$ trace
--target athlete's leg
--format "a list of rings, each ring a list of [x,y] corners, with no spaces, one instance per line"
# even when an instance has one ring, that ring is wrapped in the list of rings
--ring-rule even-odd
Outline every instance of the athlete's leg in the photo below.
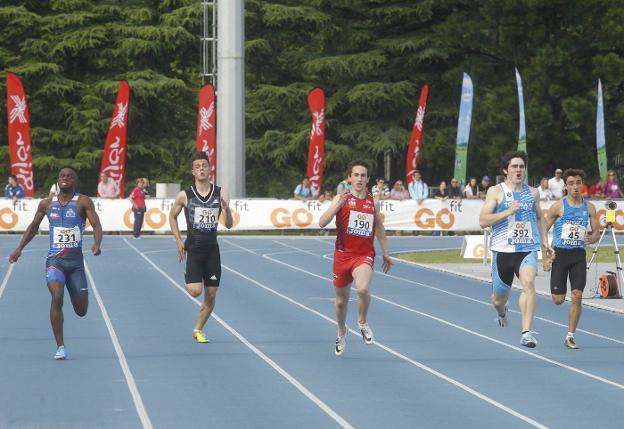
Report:
[[[205,287],[205,291],[204,300],[201,305],[197,322],[194,329],[200,331],[201,331],[209,318],[214,308],[215,304],[218,287],[214,286],[209,287]]]
[[[585,251],[578,251],[578,255],[575,255],[575,259],[574,263],[570,268],[571,299],[572,301],[569,313],[569,323],[568,332],[573,334],[577,327],[580,319],[582,308],[582,296],[586,283],[586,277],[587,273],[585,263]]]
[[[334,287],[336,295],[335,305],[336,319],[338,327],[338,336],[343,337],[347,334],[346,321],[347,311],[350,293],[350,284],[343,287]]]
[[[523,332],[531,330],[533,320],[536,306],[536,295],[535,286],[536,268],[532,266],[525,266],[520,269],[520,276],[519,276],[522,289],[519,300],[519,304],[521,312],[522,322],[522,330]]]
[[[509,261],[510,255],[498,252],[493,252],[492,273],[492,291],[491,300],[492,304],[496,310],[499,318],[499,323],[501,327],[505,327],[507,324],[506,315],[507,311],[506,308],[513,279],[513,265],[511,265]]]
[[[203,288],[203,282],[196,282],[192,283],[186,283],[185,286],[186,291],[192,296],[194,297],[198,297],[201,293]]]
[[[353,271],[353,276],[358,297],[358,323],[361,325],[367,323],[367,314],[371,300],[370,287],[373,271],[372,267],[365,263],[356,267]]]
[[[68,274],[66,274],[66,286],[68,290],[75,313],[79,316],[82,317],[86,315],[88,307],[88,293],[87,282],[84,270],[84,267],[81,262],[78,268],[74,269]]]
[[[59,281],[50,281],[47,285],[51,295],[50,319],[53,333],[58,347],[64,345],[63,330],[63,323],[64,319],[62,310],[64,295],[64,284]]]

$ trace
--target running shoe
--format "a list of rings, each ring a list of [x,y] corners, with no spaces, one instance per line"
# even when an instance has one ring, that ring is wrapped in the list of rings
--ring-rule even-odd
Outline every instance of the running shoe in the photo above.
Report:
[[[365,323],[363,324],[359,324],[359,326],[362,336],[364,342],[368,345],[372,344],[373,342],[374,337],[373,333],[368,324],[369,323]]]
[[[566,336],[564,343],[567,348],[572,349],[578,349],[578,347],[576,344],[573,336]]]
[[[537,342],[531,332],[527,332],[523,334],[522,333],[521,344],[522,345],[529,348],[535,348],[537,344]]]
[[[198,343],[208,343],[209,341],[205,335],[201,330],[194,330],[193,333],[193,337],[196,341]]]
[[[335,350],[334,350],[336,355],[339,356],[344,352],[346,345],[346,333],[345,336],[338,336],[335,342]]]
[[[501,328],[507,327],[508,322],[507,318],[508,310],[508,306],[506,305],[505,304],[504,313],[501,317],[501,315],[498,315],[498,323]]]
[[[64,345],[60,345],[62,346],[59,346],[54,356],[54,359],[57,360],[64,360],[68,357],[67,356],[66,350]]]

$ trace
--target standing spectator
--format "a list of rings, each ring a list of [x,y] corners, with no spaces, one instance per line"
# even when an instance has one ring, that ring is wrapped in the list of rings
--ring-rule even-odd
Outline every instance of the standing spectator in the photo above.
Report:
[[[311,187],[310,188],[310,183],[309,178],[305,177],[300,184],[298,184],[294,191],[294,198],[299,200],[306,201],[314,198]]]
[[[451,184],[449,188],[449,198],[457,199],[461,199],[463,195],[463,194],[460,188],[458,179],[454,178],[451,179]]]
[[[617,198],[624,198],[624,194],[620,188],[620,187],[616,172],[613,170],[608,170],[607,180],[603,183],[603,192],[605,197],[610,199]]]
[[[447,187],[447,185],[445,181],[441,181],[437,190],[434,191],[433,196],[436,200],[437,199],[445,200],[449,198],[449,191]]]
[[[134,214],[134,221],[133,234],[136,239],[140,238],[143,221],[146,209],[145,200],[145,191],[148,183],[146,178],[138,178],[135,183],[135,188],[130,192],[129,198],[132,204],[132,210]]]
[[[558,200],[562,198],[564,194],[565,188],[565,184],[562,178],[562,173],[563,173],[561,169],[557,168],[555,171],[555,176],[548,180],[548,187],[551,192],[553,200]]]
[[[105,198],[119,198],[119,187],[117,183],[111,178],[109,174],[104,172],[100,174],[100,180],[98,184],[98,197]]]
[[[481,181],[478,187],[479,197],[484,200],[487,193],[487,191],[491,185],[491,181],[487,175],[486,175],[484,176],[483,176]]]
[[[336,195],[338,195],[345,192],[349,192],[351,189],[351,184],[348,179],[345,179],[339,183],[336,189]]]
[[[603,190],[603,182],[599,179],[597,179],[589,188],[589,197],[592,198],[600,198],[604,197]]]
[[[540,186],[538,188],[539,195],[540,201],[549,201],[553,199],[552,194],[549,188],[549,182],[548,178],[544,177],[543,177],[540,182]]]
[[[468,199],[477,199],[479,198],[479,194],[476,177],[471,177],[469,181],[469,182],[464,189],[464,197]]]
[[[408,189],[410,196],[413,200],[416,200],[419,205],[426,199],[429,197],[429,192],[427,184],[422,180],[420,172],[417,169],[412,176],[412,182],[408,184]]]
[[[374,198],[378,200],[390,199],[390,192],[384,178],[380,177],[376,179],[376,184],[372,187],[371,191]]]
[[[399,200],[401,201],[410,198],[409,192],[405,189],[403,182],[404,181],[398,180],[397,180],[394,185],[391,191],[390,192],[390,199],[395,200]]]
[[[49,193],[48,198],[53,198],[53,197],[58,195],[59,194],[59,190],[58,183],[56,182],[51,185]]]
[[[16,201],[21,198],[25,197],[25,193],[23,188],[17,181],[17,177],[11,174],[8,178],[8,183],[5,187],[4,194],[5,198],[10,198]]]

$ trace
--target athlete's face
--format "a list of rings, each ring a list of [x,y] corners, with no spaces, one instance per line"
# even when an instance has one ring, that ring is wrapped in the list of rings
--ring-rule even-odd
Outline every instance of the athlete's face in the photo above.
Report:
[[[349,180],[351,183],[353,188],[356,192],[360,192],[364,190],[367,183],[369,179],[367,169],[363,166],[354,166],[351,171],[349,176]]]
[[[77,180],[77,176],[75,172],[71,169],[67,168],[63,168],[59,173],[58,180],[58,185],[60,190],[62,191],[66,190],[70,190],[74,188]]]
[[[512,158],[509,162],[506,173],[508,179],[513,183],[517,184],[523,182],[524,178],[525,171],[525,167],[524,160],[519,157],[515,158]]]
[[[196,180],[206,180],[209,176],[210,166],[208,160],[203,159],[193,161],[192,166],[192,173]]]
[[[583,186],[583,180],[581,176],[569,176],[566,180],[565,185],[568,195],[575,199],[581,198],[582,184]]]

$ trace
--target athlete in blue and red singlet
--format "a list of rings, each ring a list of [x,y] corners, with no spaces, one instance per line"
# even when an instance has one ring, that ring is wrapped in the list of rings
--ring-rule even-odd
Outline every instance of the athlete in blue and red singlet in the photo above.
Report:
[[[46,282],[51,295],[50,319],[57,346],[57,351],[53,358],[59,360],[67,357],[63,336],[63,314],[62,309],[65,285],[68,290],[75,313],[81,317],[86,315],[88,306],[88,291],[83,262],[82,241],[85,222],[88,219],[94,230],[94,241],[91,252],[96,256],[100,254],[100,246],[102,238],[102,228],[92,200],[88,197],[74,191],[78,177],[76,170],[72,167],[63,167],[59,173],[58,180],[59,194],[41,201],[32,222],[27,228],[18,246],[9,257],[9,262],[13,263],[18,260],[24,248],[36,234],[44,217],[47,216],[50,227],[50,245],[46,262]]]
[[[385,230],[372,195],[366,191],[369,167],[365,161],[355,160],[348,165],[348,179],[352,186],[350,191],[339,194],[333,200],[328,210],[321,216],[319,224],[322,229],[335,217],[337,235],[334,257],[333,274],[336,297],[335,307],[338,329],[335,350],[336,355],[341,355],[345,349],[347,328],[346,323],[347,308],[350,292],[350,285],[354,280],[358,296],[358,324],[365,344],[373,344],[373,333],[367,322],[367,314],[370,301],[370,289],[375,253],[373,241],[376,235],[383,252],[382,268],[386,273],[392,265],[392,261],[389,257]]]

